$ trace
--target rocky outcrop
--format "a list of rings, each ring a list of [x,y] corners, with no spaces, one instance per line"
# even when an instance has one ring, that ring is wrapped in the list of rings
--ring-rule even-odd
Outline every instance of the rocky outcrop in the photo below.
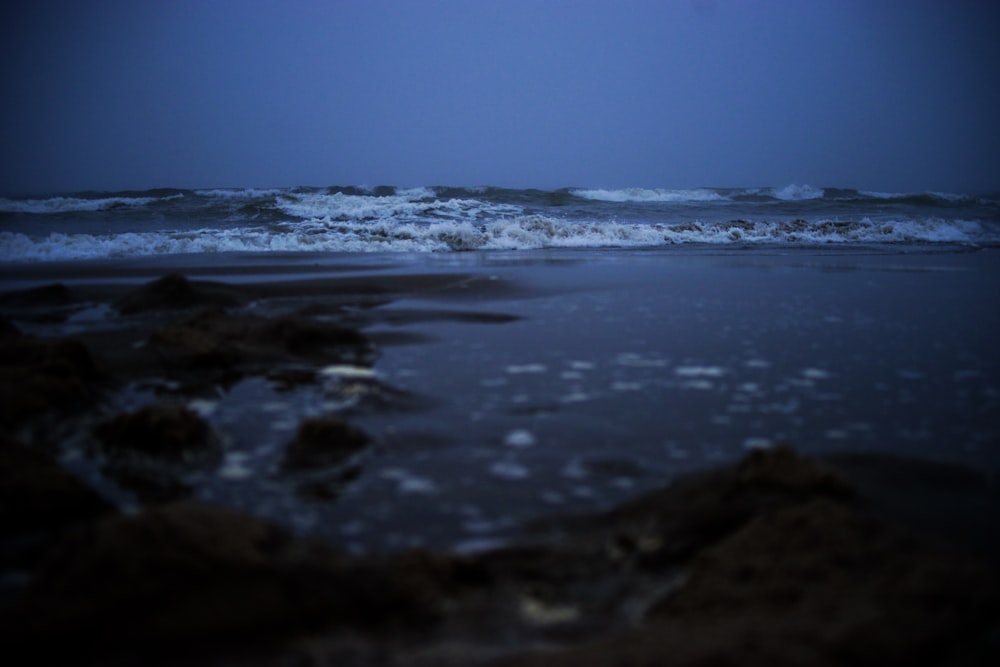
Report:
[[[114,307],[123,314],[134,314],[149,311],[188,309],[202,307],[223,307],[239,305],[242,301],[237,294],[221,285],[207,282],[193,282],[181,275],[176,273],[166,275],[139,288],[123,296],[115,302]]]
[[[523,544],[470,556],[411,552],[390,556],[354,556],[289,534],[269,523],[221,508],[185,502],[104,519],[78,529],[54,547],[26,590],[0,614],[0,632],[7,650],[34,649],[39,659],[74,657],[74,662],[178,664],[198,656],[202,664],[284,665],[296,659],[314,665],[408,664],[541,666],[634,665],[720,665],[991,664],[1000,651],[993,637],[1000,608],[997,574],[988,562],[906,535],[864,512],[863,501],[834,470],[780,449],[756,452],[738,465],[693,476],[602,514],[554,520]]]
[[[365,448],[369,443],[368,437],[362,432],[350,426],[343,420],[329,418],[308,420],[302,423],[295,437],[286,448],[281,470],[285,472],[305,471],[336,466],[345,462],[349,457]]]
[[[429,578],[419,572],[430,567],[406,562],[390,568],[355,560],[324,546],[295,539],[277,527],[245,515],[210,506],[182,503],[98,522],[70,536],[54,549],[26,593],[1,617],[4,645],[8,651],[30,650],[36,657],[73,656],[76,663],[130,656],[156,662],[167,656],[198,656],[205,647],[229,646],[238,651],[284,635],[333,626],[384,631],[398,624],[416,628],[434,619],[438,598]]]
[[[80,480],[63,469],[53,457],[42,451],[24,446],[11,438],[0,436],[0,527],[0,570],[11,568],[16,570],[32,567],[51,541],[68,528],[114,512],[113,506]]]
[[[98,443],[102,472],[122,487],[132,492],[144,503],[159,503],[185,498],[192,490],[184,480],[189,473],[214,468],[222,459],[222,449],[218,439],[206,422],[186,408],[168,405],[151,405],[132,413],[121,414],[99,423],[92,432]]]
[[[48,413],[64,414],[77,411],[93,404],[99,394],[100,385],[106,378],[104,371],[83,344],[74,340],[42,340],[20,335],[14,330],[0,337],[0,428],[10,428],[26,420]]]
[[[354,361],[368,358],[371,353],[367,339],[357,331],[301,318],[287,317],[267,318],[209,309],[155,331],[149,338],[149,345],[167,368],[226,371],[242,367],[302,360]]]

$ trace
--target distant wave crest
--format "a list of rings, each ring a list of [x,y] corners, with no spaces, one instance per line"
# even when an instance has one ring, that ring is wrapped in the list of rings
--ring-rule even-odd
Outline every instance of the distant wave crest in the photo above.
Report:
[[[770,194],[775,198],[784,201],[798,201],[803,200],[818,199],[824,197],[824,190],[808,185],[803,185],[792,184],[779,188],[773,189]]]
[[[184,194],[178,193],[161,197],[149,196],[116,196],[92,198],[70,197],[61,196],[35,199],[12,199],[0,198],[0,212],[10,213],[47,214],[53,214],[110,210],[118,208],[132,208],[145,206],[158,201],[164,201],[182,198]]]
[[[475,199],[436,199],[433,191],[425,188],[398,191],[393,195],[357,195],[340,192],[326,193],[283,194],[277,198],[276,208],[285,214],[301,220],[322,222],[387,220],[406,221],[445,219],[477,219],[487,216],[515,215],[522,212],[521,206],[487,202]]]
[[[729,198],[714,190],[705,188],[691,189],[661,189],[627,188],[625,189],[580,189],[571,191],[573,195],[585,199],[610,202],[714,202],[725,201]]]

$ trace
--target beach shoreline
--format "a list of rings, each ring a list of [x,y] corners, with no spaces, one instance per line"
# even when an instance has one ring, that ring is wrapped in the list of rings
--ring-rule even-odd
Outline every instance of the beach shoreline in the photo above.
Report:
[[[218,563],[249,558],[269,572],[319,572],[336,589],[344,572],[378,558],[364,585],[394,591],[360,631],[394,636],[393,664],[427,664],[451,642],[470,643],[449,665],[506,658],[488,636],[517,626],[517,652],[572,647],[599,627],[601,636],[643,631],[680,572],[702,571],[704,554],[768,520],[812,523],[850,532],[877,515],[879,535],[910,531],[932,546],[913,557],[954,550],[973,553],[984,594],[961,608],[983,630],[994,612],[996,488],[1000,359],[990,337],[999,327],[997,251],[871,253],[800,249],[793,252],[568,251],[432,255],[196,256],[2,267],[4,475],[13,499],[29,508],[4,538],[4,600],[38,631],[80,637],[73,614],[62,617],[51,608],[68,602],[51,591],[76,589],[73,550],[93,554],[93,567],[144,553],[118,552],[120,540],[152,522],[187,544],[205,529],[232,536]],[[753,482],[752,502],[718,528],[690,537],[677,526],[730,515],[725,502],[700,519],[691,499],[723,497],[760,460],[787,497],[775,506]],[[152,602],[137,591],[177,575],[172,565],[152,561],[146,580],[108,580],[115,602],[99,597],[95,609],[113,624],[124,607]],[[208,633],[240,633],[263,622],[303,632],[317,619],[297,616],[265,594],[270,609],[179,632]],[[318,594],[319,643],[345,651],[341,629],[359,627]],[[621,606],[562,579],[567,566],[623,588]],[[898,544],[857,556],[881,572],[902,557]],[[415,653],[408,637],[430,614],[440,632]],[[227,589],[235,602],[258,586],[296,587],[268,573],[264,581]],[[479,610],[482,620],[462,627],[440,605]],[[956,641],[951,625],[926,620],[942,647]],[[284,545],[279,552],[253,552],[253,535]],[[764,630],[712,616],[742,637]],[[682,628],[702,612],[664,611]],[[827,559],[829,544],[818,551],[821,571],[843,576]],[[750,592],[745,613],[760,613],[760,591]],[[517,568],[538,571],[533,594]],[[491,589],[505,601],[494,607],[477,597]],[[182,593],[178,610],[200,602],[197,593]],[[372,660],[371,647],[357,649],[354,665]],[[661,564],[634,572],[635,558]],[[933,577],[933,586],[970,585]],[[610,638],[605,659],[622,649]]]
[[[195,408],[228,440],[225,454],[266,478],[301,421],[340,416],[370,434],[378,451],[361,461],[362,473],[331,506],[312,512],[284,490],[263,498],[211,473],[196,488],[198,496],[283,521],[300,513],[302,532],[320,522],[324,538],[365,550],[430,545],[440,548],[510,536],[525,519],[550,513],[601,510],[683,473],[735,461],[749,449],[788,441],[808,455],[852,450],[962,463],[995,475],[1000,468],[996,411],[1000,403],[1000,361],[989,332],[999,330],[997,251],[866,253],[824,250],[791,252],[572,251],[430,255],[211,256],[197,256],[3,267],[3,285],[38,291],[35,298],[6,297],[3,316],[31,337],[76,337],[109,366],[117,386],[101,398],[100,419],[162,401]],[[281,318],[354,330],[366,338],[365,378],[320,369],[348,364],[337,351],[250,350],[242,360],[209,362],[206,369],[177,368],[147,344],[153,333],[212,307],[258,320]],[[168,273],[187,276],[206,296],[119,312],[121,300]],[[104,483],[79,451],[85,440],[60,453],[90,482]],[[437,527],[421,536],[401,528],[408,524]],[[59,283],[64,291],[45,295],[46,283]],[[312,379],[298,384],[281,378],[298,374]],[[372,497],[385,506],[369,512]]]

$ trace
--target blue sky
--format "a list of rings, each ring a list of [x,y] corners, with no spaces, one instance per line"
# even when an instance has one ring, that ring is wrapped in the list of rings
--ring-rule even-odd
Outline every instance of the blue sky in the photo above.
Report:
[[[997,191],[1000,182],[1000,3],[983,0],[721,0],[633,1],[286,0],[38,1],[0,8],[0,191],[8,194],[160,187],[270,186],[352,184],[636,187],[761,186],[798,183],[893,191]]]

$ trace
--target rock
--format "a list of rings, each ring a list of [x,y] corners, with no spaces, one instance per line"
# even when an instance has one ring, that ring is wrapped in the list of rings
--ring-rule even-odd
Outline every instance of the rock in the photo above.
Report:
[[[0,427],[11,427],[26,420],[49,412],[66,413],[90,406],[99,394],[99,386],[105,379],[105,374],[81,342],[73,340],[41,340],[20,336],[0,336]]]
[[[114,456],[138,454],[162,461],[177,463],[216,462],[221,455],[221,449],[210,427],[197,414],[186,408],[166,405],[151,405],[132,413],[118,415],[97,425],[94,429],[94,434],[99,440],[104,451]]]
[[[991,632],[999,609],[997,574],[977,559],[933,548],[905,536],[843,504],[829,498],[820,497],[756,515],[741,528],[698,554],[690,564],[681,585],[652,606],[641,625],[598,641],[560,651],[528,655],[498,663],[510,667],[629,665],[677,665],[818,665],[946,664],[949,657],[967,656],[966,642],[973,638],[974,665],[983,653],[996,658],[996,646],[979,639]]]
[[[146,284],[137,290],[124,296],[114,304],[116,309],[123,314],[133,314],[151,310],[162,310],[185,309],[209,306],[219,306],[223,307],[239,305],[240,299],[235,293],[225,290],[223,286],[206,282],[192,282],[179,274],[168,274],[157,280]]]
[[[739,485],[765,493],[770,492],[808,497],[816,495],[847,498],[854,494],[852,486],[835,470],[815,460],[802,458],[790,447],[785,444],[769,449],[755,450],[737,465],[736,469]]]
[[[354,454],[364,449],[369,443],[368,437],[362,432],[337,419],[309,419],[302,423],[295,437],[286,447],[284,459],[281,468],[283,472],[291,472],[336,466],[343,463]]]
[[[368,446],[369,440],[367,435],[338,419],[327,418],[306,420],[301,425],[294,439],[287,445],[280,471],[283,476],[292,477],[296,492],[301,496],[317,500],[328,501],[336,499],[347,485],[357,478],[362,472],[362,464],[353,457]]]
[[[77,297],[62,283],[54,283],[33,288],[8,292],[0,294],[0,312],[21,321],[41,323],[62,323],[75,311],[80,307]]]
[[[65,285],[60,283],[54,283],[24,290],[13,291],[0,294],[0,307],[27,308],[58,306],[64,306],[74,301],[73,295]]]
[[[40,552],[48,544],[52,536],[70,526],[115,512],[113,506],[77,478],[66,471],[52,458],[43,452],[28,448],[4,436],[0,436],[0,544],[0,570],[5,566],[34,566]]]
[[[561,529],[510,547],[467,556],[414,552],[356,557],[292,536],[268,523],[216,507],[183,503],[101,520],[76,529],[59,544],[18,599],[0,613],[0,642],[12,656],[31,648],[44,659],[107,664],[180,664],[196,656],[211,664],[406,664],[583,667],[590,665],[775,665],[994,664],[1000,645],[995,641],[1000,600],[995,569],[974,558],[911,538],[863,513],[864,504],[832,470],[780,448],[752,454],[740,464],[688,477],[601,515],[561,520]],[[350,427],[335,421],[302,429],[347,434]],[[316,465],[339,465],[323,451]]]
[[[21,333],[18,328],[6,319],[0,319],[0,340],[7,339],[12,339],[21,337]]]
[[[805,504],[758,516],[741,530],[696,558],[683,588],[653,611],[654,616],[681,623],[692,632],[712,633],[717,642],[729,636],[728,647],[721,641],[713,651],[736,664],[750,641],[756,646],[754,659],[771,664],[799,662],[808,657],[808,664],[922,664],[933,655],[935,663],[956,649],[998,608],[996,575],[974,559],[929,548],[843,506],[822,498]]]
[[[159,356],[162,363],[171,368],[231,370],[238,366],[270,364],[300,360],[332,360],[350,362],[366,359],[370,354],[368,341],[362,334],[354,330],[304,319],[285,317],[270,319],[247,315],[230,314],[214,310],[202,312],[154,332],[149,339],[150,346]]]
[[[190,503],[181,503],[99,522],[66,538],[54,551],[29,588],[0,618],[0,639],[12,656],[29,646],[34,654],[67,652],[77,662],[91,660],[104,664],[97,656],[124,655],[143,662],[169,655],[203,655],[206,646],[224,644],[236,651],[285,634],[329,626],[379,633],[400,622],[415,628],[435,619],[436,565],[413,563],[393,569],[371,559],[357,560],[317,544],[296,539],[271,524],[221,508]]]
[[[641,565],[659,568],[678,561],[738,528],[756,514],[817,497],[826,497],[849,501],[853,496],[853,488],[833,470],[815,461],[800,457],[788,446],[780,446],[771,449],[754,451],[738,465],[683,477],[663,489],[654,491],[614,508],[596,522],[602,531],[612,525],[623,545],[658,544],[657,548],[647,548],[638,553]]]
[[[186,475],[195,471],[217,465],[222,457],[221,445],[209,425],[193,412],[185,408],[165,405],[146,406],[135,413],[118,415],[97,425],[93,431],[104,457],[101,471],[123,488],[133,492],[143,504],[163,503],[187,497],[191,492],[191,487],[183,480]]]
[[[163,364],[170,368],[199,369],[229,369],[242,359],[236,349],[226,345],[224,339],[210,331],[200,330],[195,321],[167,326],[154,332],[149,339],[149,345],[157,354]]]

